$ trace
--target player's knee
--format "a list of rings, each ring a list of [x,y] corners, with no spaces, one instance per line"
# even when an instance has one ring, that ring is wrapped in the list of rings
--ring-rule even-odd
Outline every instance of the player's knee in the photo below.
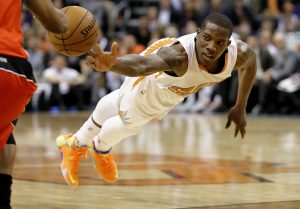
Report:
[[[138,134],[143,127],[145,125],[131,123],[128,121],[122,121],[123,124],[126,129],[126,132],[130,134],[132,136]]]

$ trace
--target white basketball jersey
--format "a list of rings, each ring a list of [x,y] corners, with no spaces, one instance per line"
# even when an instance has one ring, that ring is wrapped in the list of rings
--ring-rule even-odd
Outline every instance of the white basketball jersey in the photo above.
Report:
[[[141,55],[145,56],[156,53],[159,48],[171,45],[178,41],[183,45],[188,57],[188,68],[186,73],[180,77],[171,76],[163,72],[159,72],[148,76],[134,77],[127,77],[120,88],[119,105],[120,114],[123,119],[128,118],[140,118],[137,120],[147,120],[150,118],[160,118],[163,116],[190,94],[194,93],[206,86],[210,86],[220,82],[229,77],[230,77],[235,65],[237,57],[237,46],[235,40],[231,38],[231,43],[228,48],[225,58],[223,70],[217,74],[210,74],[203,68],[199,64],[196,57],[195,44],[195,38],[197,34],[193,33],[177,38],[168,38],[162,39],[154,43],[145,50]]]
[[[225,63],[223,69],[220,73],[216,74],[212,74],[207,72],[207,70],[198,63],[196,55],[195,44],[195,38],[197,34],[193,33],[181,37],[176,39],[181,43],[185,50],[188,56],[188,68],[186,73],[182,77],[177,77],[171,76],[165,73],[157,73],[156,79],[159,85],[164,88],[168,88],[172,91],[177,92],[183,96],[196,92],[206,86],[210,86],[220,82],[229,77],[230,77],[235,65],[237,57],[237,46],[235,40],[231,37],[231,43],[228,47],[227,53],[225,55]]]

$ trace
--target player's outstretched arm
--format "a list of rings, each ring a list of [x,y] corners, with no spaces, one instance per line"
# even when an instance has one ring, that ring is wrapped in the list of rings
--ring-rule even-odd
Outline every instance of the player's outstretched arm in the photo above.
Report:
[[[99,45],[97,45],[90,51],[89,56],[86,57],[87,63],[88,66],[93,68],[97,71],[102,72],[111,71],[120,74],[133,77],[140,76],[146,76],[157,72],[164,71],[173,71],[180,76],[182,69],[188,68],[186,63],[187,58],[184,54],[179,52],[175,49],[171,47],[164,47],[158,50],[157,54],[151,54],[147,56],[136,55],[134,54],[127,55],[120,57],[117,56],[118,52],[118,47],[117,43],[113,43],[112,47],[110,52],[106,52],[101,49]]]
[[[249,96],[255,79],[256,71],[256,56],[253,50],[251,50],[247,44],[241,41],[238,41],[238,53],[237,62],[235,66],[238,70],[238,92],[236,102],[237,103],[233,106],[228,115],[228,118],[225,129],[230,126],[231,122],[235,122],[235,129],[234,136],[236,137],[240,131],[242,138],[244,138],[246,131],[246,108]]]
[[[25,0],[24,3],[33,14],[41,23],[47,30],[53,33],[62,33],[66,31],[67,29],[67,20],[65,14],[58,9],[52,4],[51,0]]]

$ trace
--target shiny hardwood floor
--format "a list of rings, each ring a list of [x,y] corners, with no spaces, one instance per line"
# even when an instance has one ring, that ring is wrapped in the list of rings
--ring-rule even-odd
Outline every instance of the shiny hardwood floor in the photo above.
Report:
[[[118,163],[120,179],[116,184],[110,185],[105,183],[98,177],[93,169],[91,159],[83,160],[80,166],[80,186],[75,189],[66,186],[60,173],[59,166],[59,154],[55,144],[55,137],[63,133],[76,131],[91,113],[83,112],[81,113],[66,113],[57,115],[45,114],[24,114],[19,121],[15,131],[18,147],[18,151],[14,174],[15,179],[12,200],[14,209],[154,209],[287,209],[300,209],[300,118],[282,117],[254,117],[248,116],[247,136],[244,140],[233,137],[233,126],[228,130],[224,130],[227,115],[193,115],[171,114],[161,121],[154,121],[147,125],[139,135],[126,139],[112,149]]]

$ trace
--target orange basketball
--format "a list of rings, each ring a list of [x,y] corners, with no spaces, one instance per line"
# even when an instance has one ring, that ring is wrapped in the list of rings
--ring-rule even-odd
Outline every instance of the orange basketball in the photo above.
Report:
[[[48,33],[50,42],[51,42],[56,50],[60,53],[67,56],[79,56],[84,54],[88,52],[97,41],[98,37],[98,28],[96,20],[93,14],[85,8],[77,6],[69,6],[61,9],[66,14],[68,22],[68,29],[65,33],[61,34]]]

